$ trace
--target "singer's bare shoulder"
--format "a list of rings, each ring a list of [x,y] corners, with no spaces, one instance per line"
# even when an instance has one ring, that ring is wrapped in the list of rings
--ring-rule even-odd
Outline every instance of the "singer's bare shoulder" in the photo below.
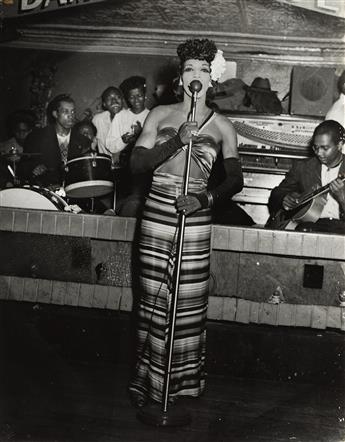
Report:
[[[153,128],[157,128],[163,120],[164,120],[169,116],[171,112],[168,108],[170,106],[166,105],[162,105],[156,107],[151,110],[150,111],[145,121],[144,127],[144,131],[147,130],[152,130]]]
[[[136,145],[139,146],[143,146],[147,148],[151,148],[154,146],[157,134],[160,129],[167,126],[174,127],[178,128],[181,123],[181,114],[178,110],[180,107],[174,104],[170,105],[161,105],[154,108],[150,111],[145,121],[142,132],[137,140]]]
[[[159,120],[180,111],[182,107],[180,103],[173,103],[175,104],[160,105],[156,107],[151,110],[149,115],[154,118]]]
[[[150,119],[149,121],[156,125],[157,129],[160,129],[164,127],[169,126],[177,128],[186,120],[183,119],[188,117],[184,115],[183,106],[180,102],[175,104],[163,105],[158,106],[151,111],[149,115]]]
[[[237,143],[237,135],[234,126],[230,120],[226,116],[216,113],[215,124],[220,134],[222,145],[222,152],[224,158],[233,157],[238,158]]]
[[[225,130],[235,131],[234,125],[232,123],[229,118],[224,115],[220,114],[216,112],[216,115],[215,122],[217,126],[220,131]]]

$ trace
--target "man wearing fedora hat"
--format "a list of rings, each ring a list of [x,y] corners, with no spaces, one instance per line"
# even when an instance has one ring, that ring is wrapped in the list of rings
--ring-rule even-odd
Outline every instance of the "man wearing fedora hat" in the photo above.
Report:
[[[248,107],[253,106],[256,112],[260,113],[281,114],[282,110],[281,102],[277,96],[277,91],[272,91],[271,88],[270,82],[268,78],[256,77],[250,86],[244,86],[245,91],[246,89],[246,94],[243,101],[243,104]]]

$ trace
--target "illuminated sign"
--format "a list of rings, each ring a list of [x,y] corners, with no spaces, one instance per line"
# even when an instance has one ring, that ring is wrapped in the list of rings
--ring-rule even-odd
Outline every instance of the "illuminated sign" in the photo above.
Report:
[[[75,6],[79,6],[103,1],[105,0],[0,0],[0,8],[2,7],[4,17],[16,17],[34,13],[39,13],[47,11],[58,10]]]
[[[290,5],[307,9],[321,13],[335,16],[345,18],[345,2],[342,0],[277,0],[283,3],[290,4]]]

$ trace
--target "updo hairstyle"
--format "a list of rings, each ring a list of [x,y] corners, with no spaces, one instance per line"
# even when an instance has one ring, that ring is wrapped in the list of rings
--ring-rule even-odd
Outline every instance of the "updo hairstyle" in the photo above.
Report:
[[[199,60],[206,60],[210,65],[213,60],[217,52],[217,48],[215,44],[212,40],[206,39],[190,39],[182,43],[177,47],[177,54],[180,60],[180,70],[181,70],[186,60],[194,59]]]

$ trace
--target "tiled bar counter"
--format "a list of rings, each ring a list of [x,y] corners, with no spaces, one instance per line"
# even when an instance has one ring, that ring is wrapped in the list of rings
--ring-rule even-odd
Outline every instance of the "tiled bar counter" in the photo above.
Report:
[[[208,317],[213,320],[320,329],[332,328],[345,331],[345,308],[339,305],[339,295],[345,288],[345,238],[337,235],[318,234],[223,226],[214,225],[212,231],[211,276]],[[135,263],[137,255],[135,247],[136,224],[134,219],[95,215],[7,208],[0,208],[0,300],[21,301],[128,311],[132,310],[136,274]],[[267,302],[277,289],[282,293],[282,302],[278,304]]]

